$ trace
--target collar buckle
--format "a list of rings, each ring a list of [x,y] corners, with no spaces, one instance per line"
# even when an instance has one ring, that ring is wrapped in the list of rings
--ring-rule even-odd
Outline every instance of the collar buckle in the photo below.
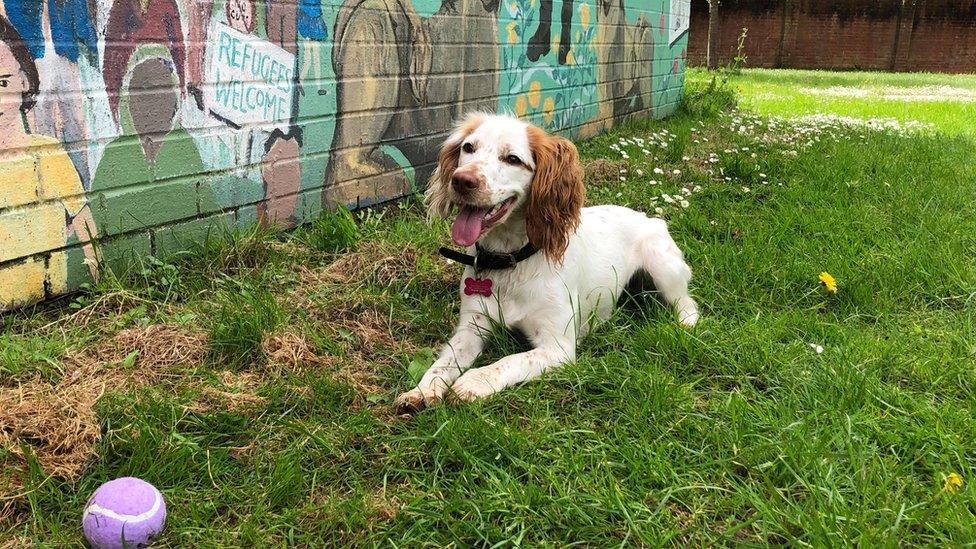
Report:
[[[504,253],[502,254],[496,254],[496,257],[506,262],[503,268],[512,268],[516,266],[518,262],[516,258],[514,253]]]
[[[538,251],[530,242],[520,249],[514,252],[497,253],[486,250],[476,243],[476,250],[474,255],[468,255],[443,246],[439,250],[440,254],[449,259],[465,265],[472,266],[476,274],[485,270],[502,270],[516,267],[520,262],[534,255]]]
[[[487,250],[476,244],[476,249],[473,261],[473,266],[477,274],[481,270],[499,270],[513,268],[518,264],[519,260],[516,256],[516,252],[495,252]]]

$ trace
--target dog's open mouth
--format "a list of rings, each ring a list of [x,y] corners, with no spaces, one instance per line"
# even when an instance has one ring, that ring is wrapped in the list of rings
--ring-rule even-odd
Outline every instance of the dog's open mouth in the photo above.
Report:
[[[516,198],[513,196],[491,207],[481,207],[470,205],[462,205],[459,213],[452,226],[452,238],[455,244],[465,247],[475,244],[482,234],[506,215],[515,203]]]

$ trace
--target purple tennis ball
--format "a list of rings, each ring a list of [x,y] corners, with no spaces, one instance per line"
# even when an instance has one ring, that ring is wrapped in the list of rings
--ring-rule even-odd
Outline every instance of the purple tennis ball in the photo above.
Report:
[[[140,479],[132,477],[123,477],[102,484],[89,499],[83,512],[83,528],[85,536],[94,549],[113,549],[147,547],[151,542],[163,529],[166,516],[166,507],[161,493],[152,485]]]

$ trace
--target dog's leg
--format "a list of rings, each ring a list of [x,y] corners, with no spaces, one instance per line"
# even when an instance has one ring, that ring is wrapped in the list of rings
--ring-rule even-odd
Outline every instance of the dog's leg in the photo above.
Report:
[[[549,315],[543,315],[535,322],[529,323],[523,322],[520,327],[536,347],[529,351],[507,356],[488,366],[467,371],[452,385],[450,397],[465,401],[469,401],[490,395],[506,388],[538,377],[551,368],[558,367],[575,359],[576,347],[576,330],[570,327],[568,332],[563,332],[560,327],[572,326],[572,312],[565,315],[554,312]],[[563,317],[563,321],[554,320]]]
[[[674,307],[678,315],[679,322],[688,327],[692,327],[697,323],[699,316],[698,308],[694,300],[689,295],[688,287],[692,274],[691,270],[684,260],[682,253],[665,229],[663,233],[655,233],[642,243],[643,267],[651,277],[657,290],[668,304]]]
[[[394,403],[399,413],[414,413],[441,401],[451,386],[464,370],[468,369],[482,351],[484,346],[482,337],[488,324],[486,318],[481,314],[462,316],[455,332],[436,360],[424,375],[416,388],[400,395]]]
[[[451,388],[450,397],[464,401],[470,401],[488,396],[509,387],[538,377],[551,368],[560,366],[569,360],[565,351],[557,347],[545,346],[525,352],[507,356],[488,366],[469,370],[456,381]]]

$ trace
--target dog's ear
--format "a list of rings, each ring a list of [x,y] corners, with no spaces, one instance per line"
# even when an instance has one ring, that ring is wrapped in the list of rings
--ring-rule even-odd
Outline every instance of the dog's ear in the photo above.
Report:
[[[450,213],[451,208],[450,191],[452,177],[458,166],[461,148],[464,139],[480,125],[484,115],[476,113],[468,116],[459,123],[443,144],[438,157],[438,163],[428,182],[428,186],[425,192],[425,201],[430,217],[447,217]]]
[[[445,218],[450,214],[451,204],[449,191],[452,177],[458,165],[461,144],[464,137],[456,138],[456,132],[446,140],[441,149],[438,158],[438,163],[428,182],[427,188],[425,192],[425,200],[429,217],[433,218],[438,217]]]
[[[549,135],[540,129],[532,126],[528,128],[530,145],[535,159],[536,167],[527,207],[526,226],[529,240],[552,261],[561,262],[571,236],[579,225],[582,206],[585,200],[585,189],[583,181],[583,170],[575,145],[565,138]]]

